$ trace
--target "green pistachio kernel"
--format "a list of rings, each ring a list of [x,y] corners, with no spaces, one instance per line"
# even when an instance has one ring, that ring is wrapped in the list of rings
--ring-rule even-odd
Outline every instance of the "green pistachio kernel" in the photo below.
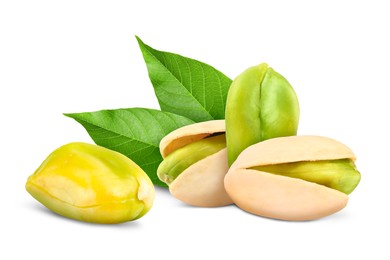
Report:
[[[157,172],[158,176],[161,180],[169,185],[186,169],[197,162],[225,148],[226,144],[225,134],[217,134],[219,135],[214,135],[189,144],[176,150],[167,156],[163,161],[158,168]]]
[[[360,180],[360,173],[358,172],[354,163],[351,159],[339,159],[337,160],[303,161],[279,164],[251,167],[253,169],[274,174],[295,178],[297,178],[311,182],[317,183],[342,192],[349,195],[357,186]]]
[[[277,137],[296,135],[299,121],[299,103],[295,91],[284,77],[275,71],[266,64],[263,63],[257,66],[251,67],[236,77],[232,83],[228,93],[225,116],[226,120],[226,135],[228,151],[228,161],[230,166],[233,163],[241,152],[250,145],[269,139]]]

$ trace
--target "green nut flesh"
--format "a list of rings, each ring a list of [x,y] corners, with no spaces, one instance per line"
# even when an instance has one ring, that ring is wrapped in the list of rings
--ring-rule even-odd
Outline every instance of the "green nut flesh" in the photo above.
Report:
[[[296,135],[299,121],[299,104],[296,94],[294,90],[286,79],[271,68],[267,64],[264,63],[250,68],[243,72],[233,81],[228,93],[225,118],[226,118],[226,135],[228,151],[228,161],[230,166],[233,163],[241,152],[250,145],[272,138],[279,137]]]
[[[217,135],[214,135],[189,144],[176,150],[167,156],[163,161],[158,168],[157,173],[158,177],[164,182],[169,185],[186,169],[197,162],[207,157],[218,152],[226,147],[226,143],[225,134],[221,134]]]
[[[52,211],[62,216],[82,221],[107,224],[123,222],[138,219],[147,213],[152,206],[155,195],[154,187],[150,179],[141,168],[127,157],[117,152],[95,145],[83,143],[70,143],[59,148],[52,152],[36,171],[27,179],[26,190],[37,200]]]
[[[351,159],[341,159],[337,160],[306,161],[287,163],[252,167],[251,169],[289,177],[296,178],[323,185],[342,192],[349,195],[357,186],[360,180],[360,173],[358,172],[354,163]]]

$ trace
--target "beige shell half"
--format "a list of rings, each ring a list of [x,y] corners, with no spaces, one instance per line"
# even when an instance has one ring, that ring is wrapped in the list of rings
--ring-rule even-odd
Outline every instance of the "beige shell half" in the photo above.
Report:
[[[174,197],[190,205],[205,207],[215,207],[228,205],[233,203],[231,199],[224,189],[224,178],[228,170],[227,153],[227,149],[225,148],[216,153],[205,158],[197,162],[189,167],[178,176],[169,186],[169,190]],[[174,131],[163,138],[160,143],[160,152],[164,158],[172,152],[188,144],[202,139],[214,133],[225,132],[225,120],[213,120],[185,126]]]
[[[220,132],[225,132],[225,120],[210,120],[212,121],[207,121],[193,124],[182,127],[173,131],[164,137],[160,142],[160,152],[163,158],[167,156],[172,152],[188,144],[202,139],[212,134]]]
[[[355,156],[349,148],[335,140],[329,138],[317,136],[292,136],[271,139],[251,146],[242,152],[229,170],[224,180],[225,189],[236,205],[247,212],[266,217],[287,220],[309,220],[321,218],[334,213],[345,207],[348,201],[348,196],[343,193],[325,186],[299,179],[248,169],[255,166],[302,161],[306,161],[327,160],[349,158],[355,160]]]
[[[326,137],[305,135],[307,136],[294,136],[274,138],[250,146],[243,151],[239,156],[232,167],[237,168],[250,168],[256,166],[268,165],[293,162],[306,161],[331,160],[342,159],[347,158],[355,160],[356,158],[352,150],[343,144],[333,139]]]
[[[224,186],[224,178],[228,170],[227,154],[227,150],[226,148],[194,164],[181,173],[171,184],[169,187],[171,194],[178,199],[190,205],[206,207],[214,207],[232,204],[232,200],[226,192]]]

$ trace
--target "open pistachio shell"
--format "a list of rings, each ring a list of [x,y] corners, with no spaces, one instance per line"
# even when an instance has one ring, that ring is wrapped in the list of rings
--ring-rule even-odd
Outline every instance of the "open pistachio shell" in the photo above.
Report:
[[[254,170],[247,170],[239,169],[233,174],[228,174],[225,179],[225,187],[236,205],[247,212],[266,217],[285,220],[311,220],[320,218],[334,213],[340,210],[346,206],[348,200],[348,196],[341,192],[316,184],[298,179],[280,176]]]
[[[271,138],[296,135],[299,121],[299,103],[295,91],[284,77],[275,71],[266,64],[263,63],[257,66],[250,67],[234,79],[228,92],[225,116],[226,120],[226,133],[228,152],[228,160],[230,166],[242,151],[249,146],[254,144]]]
[[[334,213],[345,207],[348,201],[348,196],[344,193],[326,186],[302,179],[285,176],[265,171],[257,170],[263,166],[265,170],[269,166],[298,162],[315,162],[345,159],[355,160],[356,158],[351,149],[337,141],[329,138],[317,136],[292,136],[276,138],[261,142],[251,146],[244,150],[230,168],[224,180],[226,190],[234,203],[244,210],[257,215],[284,220],[310,220],[320,218]],[[356,185],[360,179],[360,173],[359,176]]]
[[[163,160],[158,170],[158,175],[161,180],[167,182],[171,194],[178,199],[190,205],[208,207],[224,206],[232,203],[232,201],[225,191],[224,184],[224,177],[228,170],[227,160],[226,145],[221,146],[220,142],[218,141],[217,147],[205,148],[199,147],[199,144],[207,146],[212,145],[207,142],[208,138],[220,139],[224,138],[225,128],[225,124],[224,120],[214,120],[194,124],[182,127],[172,132],[162,139],[160,143],[160,150],[163,157],[169,159],[169,166]],[[166,169],[183,164],[183,155],[197,157],[192,165],[188,166],[180,173],[173,176],[167,176]],[[212,154],[202,155],[198,155],[204,151],[211,151],[216,150]],[[193,158],[188,158],[188,159],[191,163]],[[199,156],[203,157],[199,160]]]
[[[160,142],[160,152],[163,158],[167,157],[170,153],[186,145],[202,139],[213,134],[218,133],[225,133],[225,120],[213,120],[187,125],[173,131],[164,137]]]
[[[222,206],[232,204],[232,201],[225,191],[224,184],[224,178],[228,170],[227,157],[226,148],[206,158],[199,162],[194,164],[181,173],[169,187],[170,192],[173,196],[186,203],[193,206],[212,207]]]
[[[296,178],[323,185],[342,192],[349,195],[357,186],[360,180],[360,173],[358,172],[354,163],[351,159],[340,159],[336,160],[306,161],[287,163],[253,167],[251,169],[289,177]]]
[[[219,134],[214,136],[206,137],[205,138],[186,145],[176,150],[171,153],[166,157],[164,159],[159,166],[157,172],[159,179],[169,185],[183,172],[188,168],[194,164],[220,151],[221,150],[226,148],[226,141],[225,134]]]

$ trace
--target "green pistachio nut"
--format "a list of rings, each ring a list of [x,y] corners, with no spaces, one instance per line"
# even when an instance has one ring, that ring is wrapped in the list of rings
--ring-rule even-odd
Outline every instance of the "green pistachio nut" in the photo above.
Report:
[[[249,146],[268,139],[279,137],[296,135],[299,121],[299,103],[295,91],[286,79],[266,64],[263,63],[246,70],[234,79],[228,93],[225,118],[226,118],[226,133],[228,152],[228,160],[230,166],[242,151]]]
[[[304,180],[322,185],[342,192],[349,195],[356,187],[360,181],[360,174],[356,167],[352,159],[339,159],[337,160],[331,160],[309,161],[296,162],[252,167],[251,169],[259,170],[260,171]]]
[[[168,184],[170,193],[176,198],[187,204],[194,206],[211,207],[223,206],[233,203],[226,192],[224,186],[224,178],[228,170],[227,155],[225,132],[225,120],[212,120],[185,126],[175,130],[163,138],[160,143],[160,151],[164,159],[158,167],[157,174],[160,180]]]
[[[198,141],[189,144],[174,151],[166,157],[163,161],[159,166],[157,172],[159,179],[169,185],[185,170],[192,165],[201,160],[209,156],[214,154],[223,149],[226,148],[225,134],[221,134],[215,136],[207,137]]]
[[[103,223],[119,223],[138,219],[147,213],[152,206],[155,195],[154,187],[150,179],[140,167],[127,157],[117,152],[95,145],[83,143],[70,143],[53,151],[34,173],[27,179],[26,190],[37,200],[52,211],[62,216],[86,222]]]

